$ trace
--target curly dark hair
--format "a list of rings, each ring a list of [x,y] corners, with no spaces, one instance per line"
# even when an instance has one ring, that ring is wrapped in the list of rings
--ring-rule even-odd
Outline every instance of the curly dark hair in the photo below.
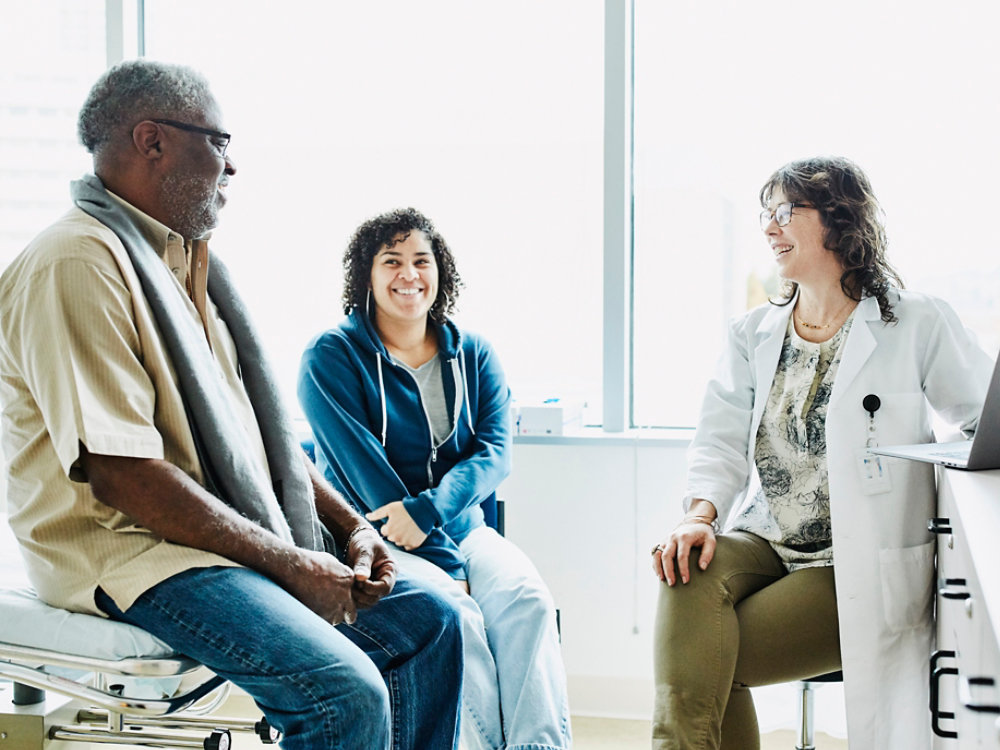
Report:
[[[421,231],[430,243],[437,265],[439,279],[437,296],[429,312],[430,318],[440,324],[453,312],[462,285],[450,248],[429,219],[414,208],[403,208],[386,212],[366,221],[355,231],[343,256],[344,284],[342,299],[345,314],[349,314],[353,308],[364,308],[368,294],[374,257],[383,246],[391,247],[412,231]]]
[[[883,212],[863,171],[850,160],[840,157],[816,157],[791,162],[774,172],[759,192],[761,205],[766,208],[773,194],[780,190],[788,201],[808,203],[816,207],[825,231],[824,247],[837,255],[843,268],[840,283],[846,296],[858,301],[865,295],[875,296],[879,305],[882,320],[887,323],[896,321],[889,298],[889,292],[893,287],[904,288],[900,274],[886,261],[887,238],[883,222]],[[778,305],[788,304],[794,295],[798,284],[785,280]]]

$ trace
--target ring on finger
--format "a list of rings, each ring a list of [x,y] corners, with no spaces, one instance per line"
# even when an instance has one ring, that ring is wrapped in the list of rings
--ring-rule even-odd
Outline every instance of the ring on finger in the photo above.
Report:
[[[658,552],[662,553],[663,552],[665,548],[663,544],[657,544],[652,548],[651,553],[651,555],[655,555]]]

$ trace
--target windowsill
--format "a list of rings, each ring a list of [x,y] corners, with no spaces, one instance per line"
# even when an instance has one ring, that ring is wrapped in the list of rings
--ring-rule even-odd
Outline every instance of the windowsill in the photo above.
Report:
[[[695,428],[639,428],[618,432],[606,432],[598,426],[576,429],[562,435],[514,435],[514,443],[520,445],[581,445],[594,446],[634,444],[651,447],[686,447],[693,438]]]
[[[522,445],[559,445],[602,446],[636,444],[644,446],[686,447],[694,436],[694,428],[637,428],[619,432],[606,432],[600,427],[575,428],[564,435],[514,435],[513,443]],[[293,418],[295,432],[301,441],[311,442],[313,438],[308,422],[302,417]]]

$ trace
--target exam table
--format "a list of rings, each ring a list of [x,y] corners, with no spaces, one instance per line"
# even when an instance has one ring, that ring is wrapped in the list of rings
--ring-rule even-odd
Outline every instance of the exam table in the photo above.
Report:
[[[90,743],[159,747],[194,747],[209,750],[229,750],[232,731],[254,732],[264,744],[275,744],[280,734],[265,721],[221,718],[212,713],[228,696],[230,683],[138,627],[98,617],[54,608],[38,599],[27,580],[16,541],[4,514],[0,514],[0,681],[10,681],[9,698],[0,703],[0,746],[28,750],[41,749],[46,740],[72,740]],[[49,692],[57,694],[66,710],[50,710]]]

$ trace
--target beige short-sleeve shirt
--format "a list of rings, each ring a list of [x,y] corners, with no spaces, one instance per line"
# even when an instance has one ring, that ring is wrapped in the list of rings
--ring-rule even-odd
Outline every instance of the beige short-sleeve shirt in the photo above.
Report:
[[[20,544],[29,578],[42,599],[57,607],[96,614],[94,591],[100,585],[123,610],[148,588],[186,569],[236,564],[217,555],[167,542],[95,498],[78,464],[81,442],[91,453],[168,460],[200,483],[203,476],[175,376],[152,313],[124,247],[112,231],[76,207],[33,240],[0,277],[0,404],[2,408],[3,448],[7,466],[9,521]],[[219,372],[264,467],[266,459],[259,429],[240,377],[235,345],[205,290],[208,258],[204,243],[187,243],[175,232],[122,201],[173,273],[177,290],[208,336]]]

